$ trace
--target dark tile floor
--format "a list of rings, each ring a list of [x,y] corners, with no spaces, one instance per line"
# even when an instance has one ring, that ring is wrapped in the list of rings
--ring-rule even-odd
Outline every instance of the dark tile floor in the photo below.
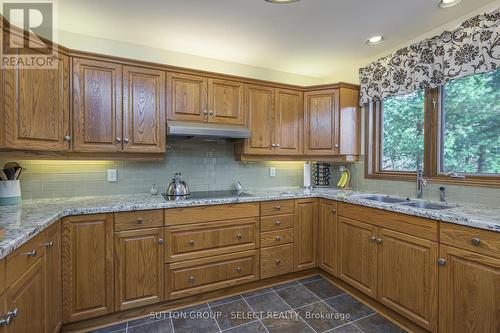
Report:
[[[147,318],[135,320],[96,331],[93,333],[214,333],[218,332],[231,333],[324,333],[395,333],[405,332],[367,306],[361,303],[326,280],[318,276],[312,277],[219,300],[172,312],[155,314],[155,318]]]

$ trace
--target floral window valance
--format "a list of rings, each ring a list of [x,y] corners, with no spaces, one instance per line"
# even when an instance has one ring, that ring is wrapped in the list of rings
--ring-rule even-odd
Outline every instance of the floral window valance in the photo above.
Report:
[[[406,47],[367,66],[360,69],[360,100],[361,104],[379,100],[389,96],[409,93],[418,89],[435,88],[451,80],[470,75],[488,72],[500,68],[500,10],[493,13],[478,15],[466,21],[453,31],[446,31],[440,35]]]

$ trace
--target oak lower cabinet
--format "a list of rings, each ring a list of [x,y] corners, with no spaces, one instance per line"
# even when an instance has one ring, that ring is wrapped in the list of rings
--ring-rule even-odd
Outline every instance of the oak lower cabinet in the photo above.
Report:
[[[317,260],[317,235],[318,229],[317,206],[317,199],[314,198],[310,199],[300,199],[295,201],[294,239],[294,270],[297,271],[316,267]]]
[[[107,314],[114,311],[113,251],[113,214],[98,214],[94,215],[68,217],[63,219],[62,230],[62,272],[63,294],[63,324]]]
[[[62,298],[61,245],[61,221],[58,221],[47,230],[47,241],[45,244],[45,283],[46,301],[45,310],[45,321],[46,333],[54,333],[59,332],[62,325]]]
[[[440,252],[441,263],[439,275],[439,333],[453,333],[458,332],[495,333],[500,331],[500,259],[449,246],[440,245]]]
[[[115,233],[115,297],[116,311],[123,310],[145,305],[157,303],[164,299],[164,255],[165,249],[163,235],[163,228],[155,228],[151,229],[146,229],[123,231]]]
[[[337,245],[338,241],[337,224],[338,226],[337,217],[337,203],[333,201],[321,199],[319,203],[318,239],[318,266],[322,269],[331,274],[337,277],[338,267],[338,254]]]

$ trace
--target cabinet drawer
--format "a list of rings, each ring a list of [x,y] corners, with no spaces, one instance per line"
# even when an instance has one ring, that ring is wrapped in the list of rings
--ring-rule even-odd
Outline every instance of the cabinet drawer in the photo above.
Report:
[[[254,249],[258,247],[258,218],[250,218],[247,219],[223,221],[167,227],[167,262],[180,261],[180,260],[193,259],[234,252]]]
[[[278,246],[266,248],[260,250],[260,275],[262,279],[289,273],[293,271],[293,244],[286,245]]]
[[[262,232],[282,229],[293,228],[294,224],[294,215],[292,214],[288,214],[286,215],[280,215],[264,217],[261,217],[261,230]]]
[[[294,212],[294,200],[280,200],[276,201],[260,202],[260,212],[261,216],[268,216],[284,214],[289,214]]]
[[[115,213],[115,220],[114,227],[115,231],[146,228],[159,227],[163,226],[163,210],[158,210],[135,211],[131,212]]]
[[[293,243],[294,238],[293,229],[284,229],[282,230],[272,231],[261,233],[260,238],[260,247],[267,247],[281,245],[291,243]]]
[[[46,231],[44,231],[20,247],[7,257],[6,262],[6,282],[7,286],[11,285],[18,278],[33,265],[37,262],[40,257],[44,256],[45,252],[46,235]]]
[[[188,296],[258,280],[258,250],[252,250],[238,253],[181,262],[167,265],[166,284],[168,287],[168,292],[167,299],[174,299]]]
[[[500,258],[500,233],[496,232],[472,228],[464,226],[441,222],[440,225],[440,243],[453,246],[481,254]]]
[[[175,225],[197,223],[204,222],[217,221],[222,219],[226,220],[231,219],[237,219],[251,217],[259,217],[259,202],[254,202],[251,203],[206,206],[183,208],[165,209],[165,225]]]

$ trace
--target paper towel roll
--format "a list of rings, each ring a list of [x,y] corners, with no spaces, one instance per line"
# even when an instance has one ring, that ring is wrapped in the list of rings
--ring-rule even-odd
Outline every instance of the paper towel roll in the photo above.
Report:
[[[304,177],[303,181],[304,183],[304,187],[308,188],[309,187],[311,186],[311,164],[308,162],[304,164],[303,177]]]

